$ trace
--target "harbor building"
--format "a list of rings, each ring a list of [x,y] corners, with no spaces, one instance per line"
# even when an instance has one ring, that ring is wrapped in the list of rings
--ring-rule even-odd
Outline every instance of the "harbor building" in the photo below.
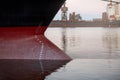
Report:
[[[108,16],[107,12],[103,12],[102,15],[102,21],[106,21],[104,22],[108,21]]]

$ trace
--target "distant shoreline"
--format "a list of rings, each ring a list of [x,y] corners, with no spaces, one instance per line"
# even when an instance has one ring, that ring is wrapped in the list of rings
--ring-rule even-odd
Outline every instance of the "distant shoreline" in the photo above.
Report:
[[[74,27],[75,26],[71,27],[66,27],[58,26],[60,27],[51,26],[47,26],[50,28],[92,28],[96,27],[103,28],[120,28],[120,27],[116,26],[114,26],[108,27],[110,26],[106,27],[101,27],[103,26],[99,27],[101,26],[93,26],[95,27],[91,26],[85,26],[87,27],[82,26]]]
[[[73,21],[75,22],[71,21],[52,21],[49,26],[50,27],[120,27],[120,21],[114,22],[106,22],[98,21],[100,22],[88,21]]]

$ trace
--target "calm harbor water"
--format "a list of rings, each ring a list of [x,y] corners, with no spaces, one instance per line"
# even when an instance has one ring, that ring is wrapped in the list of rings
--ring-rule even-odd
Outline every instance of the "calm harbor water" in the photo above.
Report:
[[[53,72],[45,77],[45,80],[120,80],[120,28],[113,28],[95,27],[76,27],[74,28],[48,28],[45,34],[47,38],[53,42],[55,44],[68,55],[73,59],[73,60],[69,62],[65,65],[63,67],[59,68],[54,72]]]
[[[83,59],[119,59],[120,57],[120,28],[111,28],[95,27],[81,27],[79,28],[48,28],[47,32],[46,30],[46,35],[49,40],[50,40],[55,44],[61,49],[65,51],[70,57],[74,59],[78,58]]]

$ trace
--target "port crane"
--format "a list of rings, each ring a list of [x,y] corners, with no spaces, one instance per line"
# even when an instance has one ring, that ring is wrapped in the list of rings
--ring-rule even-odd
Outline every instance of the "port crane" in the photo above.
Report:
[[[66,7],[66,3],[64,3],[63,7],[61,9],[62,13],[61,18],[61,20],[66,21],[67,21],[67,15],[68,7]]]
[[[120,2],[115,1],[111,0],[103,0],[101,1],[105,1],[113,3],[120,4]]]
[[[104,1],[110,2],[107,7],[108,17],[110,20],[118,20],[120,18],[119,13],[119,6],[120,2],[111,0],[101,0]]]

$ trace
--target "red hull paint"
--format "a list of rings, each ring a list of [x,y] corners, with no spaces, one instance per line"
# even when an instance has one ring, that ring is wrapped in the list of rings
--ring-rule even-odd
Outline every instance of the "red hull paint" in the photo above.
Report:
[[[49,60],[62,60],[67,59],[67,60],[71,58],[67,56],[67,55],[51,42],[44,36],[44,33],[47,28],[48,27],[42,26],[44,27],[38,27],[35,26],[31,27],[1,27],[0,30],[0,59],[32,59]]]
[[[25,36],[23,37],[27,36],[26,37],[33,35],[44,35],[44,33],[47,28],[46,26],[40,27],[34,26],[30,27],[26,27],[22,26],[23,27],[0,27],[0,38],[9,38],[9,39],[13,38],[17,38],[18,37],[19,38]]]

